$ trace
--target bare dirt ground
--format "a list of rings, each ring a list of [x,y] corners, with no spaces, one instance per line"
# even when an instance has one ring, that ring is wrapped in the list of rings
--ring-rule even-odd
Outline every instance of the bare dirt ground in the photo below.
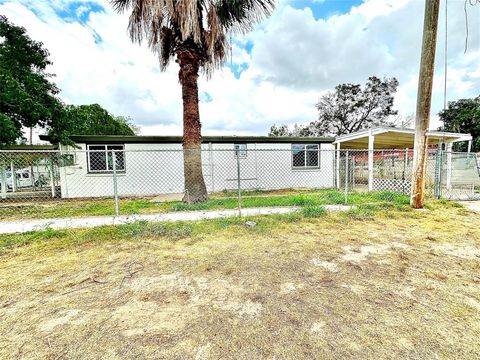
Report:
[[[397,358],[434,359],[455,358],[472,359],[480,356],[480,215],[462,208],[440,207],[424,212],[390,212],[371,219],[357,220],[338,215],[329,215],[320,219],[292,221],[257,218],[258,226],[250,227],[243,224],[207,225],[190,233],[148,236],[128,234],[121,240],[108,238],[108,230],[95,229],[55,234],[49,238],[6,251],[0,257],[0,359],[206,359]]]

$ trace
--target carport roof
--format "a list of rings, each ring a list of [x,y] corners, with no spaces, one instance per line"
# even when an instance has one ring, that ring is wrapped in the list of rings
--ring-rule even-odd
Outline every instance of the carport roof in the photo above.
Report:
[[[340,148],[345,149],[367,149],[370,135],[374,136],[374,149],[410,148],[414,148],[414,141],[415,129],[401,129],[385,127],[378,127],[336,137],[334,144],[340,144]],[[447,143],[451,143],[463,141],[471,141],[473,137],[469,134],[457,133],[438,131],[428,131],[427,135],[429,139],[429,144]]]

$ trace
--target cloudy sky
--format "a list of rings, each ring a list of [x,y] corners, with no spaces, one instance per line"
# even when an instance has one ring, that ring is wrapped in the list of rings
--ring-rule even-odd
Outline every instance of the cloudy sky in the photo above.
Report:
[[[200,108],[204,134],[266,135],[271,124],[307,123],[316,118],[315,104],[321,94],[340,83],[364,83],[369,76],[396,77],[400,83],[394,106],[405,116],[414,113],[423,20],[424,0],[280,0],[272,16],[260,24],[248,35],[234,38],[231,60],[209,80],[200,78]],[[131,44],[126,31],[128,15],[115,14],[107,0],[40,0],[0,0],[0,12],[16,24],[25,27],[32,38],[43,42],[50,52],[53,65],[49,71],[56,74],[55,82],[62,89],[61,96],[65,102],[75,104],[99,103],[113,114],[129,116],[141,127],[142,134],[163,135],[181,134],[181,92],[178,80],[178,67],[173,61],[166,72],[160,72],[157,60],[147,47]],[[448,0],[448,101],[480,94],[480,5],[467,7],[469,28],[468,51],[464,54],[466,29],[465,25],[464,0]],[[432,127],[440,125],[434,115],[443,107],[445,4],[442,0],[433,98]]]

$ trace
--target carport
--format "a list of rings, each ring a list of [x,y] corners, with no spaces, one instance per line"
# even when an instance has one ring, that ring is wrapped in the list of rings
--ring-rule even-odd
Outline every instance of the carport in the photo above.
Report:
[[[397,149],[413,149],[414,145],[415,129],[401,129],[385,127],[378,127],[349,134],[337,136],[334,143],[337,150],[345,150],[352,149],[363,150],[368,149],[368,187],[369,191],[373,190],[373,174],[374,150]],[[427,131],[429,145],[438,145],[445,144],[445,149],[447,153],[447,169],[451,169],[451,158],[452,144],[458,142],[468,142],[468,152],[470,152],[472,139],[470,134],[457,133],[437,131]],[[337,166],[337,184],[339,184],[340,178],[339,168],[340,166],[340,156],[336,156]]]

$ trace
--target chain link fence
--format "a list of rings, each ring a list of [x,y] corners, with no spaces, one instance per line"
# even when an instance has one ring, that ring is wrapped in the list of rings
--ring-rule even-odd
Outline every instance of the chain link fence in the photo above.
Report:
[[[248,149],[238,144],[233,149],[209,148],[200,150],[201,168],[188,172],[186,178],[202,188],[204,184],[209,196],[208,201],[190,205],[182,202],[195,194],[185,189],[184,154],[182,149],[173,147],[160,150],[125,150],[123,145],[90,145],[87,150],[0,151],[0,219],[36,218],[153,213],[186,210],[233,209],[245,207],[288,206],[318,206],[330,204],[349,204],[385,201],[408,201],[411,185],[413,151],[408,149],[386,150],[326,150],[315,144],[295,144],[287,148]],[[478,160],[475,154],[446,152],[434,149],[429,151],[426,178],[427,196],[451,199],[476,199],[480,197],[480,182]]]

